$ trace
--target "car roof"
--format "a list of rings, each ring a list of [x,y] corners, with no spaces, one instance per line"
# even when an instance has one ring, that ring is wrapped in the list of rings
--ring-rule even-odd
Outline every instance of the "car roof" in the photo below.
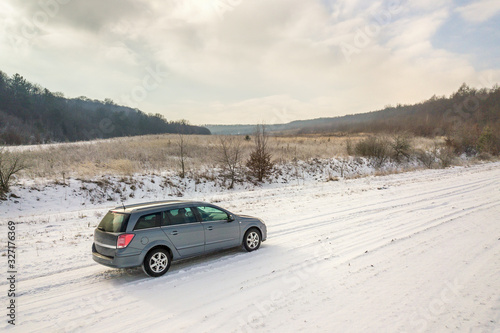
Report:
[[[176,205],[189,203],[190,204],[208,204],[208,203],[186,200],[167,200],[165,201],[157,201],[141,203],[125,205],[118,206],[110,210],[113,211],[123,213],[131,213],[135,212],[148,210],[152,209],[163,208],[163,207],[167,208],[171,206],[176,206]]]

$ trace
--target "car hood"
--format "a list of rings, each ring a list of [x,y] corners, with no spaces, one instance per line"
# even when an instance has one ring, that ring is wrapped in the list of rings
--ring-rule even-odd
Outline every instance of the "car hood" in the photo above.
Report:
[[[263,222],[259,219],[259,218],[247,215],[238,215],[239,218],[241,222],[259,221]]]

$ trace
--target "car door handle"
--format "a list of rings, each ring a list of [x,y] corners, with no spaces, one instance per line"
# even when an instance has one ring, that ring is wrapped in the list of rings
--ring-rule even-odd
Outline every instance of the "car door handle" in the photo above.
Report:
[[[169,234],[173,235],[177,235],[178,233],[178,231],[173,231]]]
[[[208,230],[213,230],[213,227],[212,226],[208,226],[207,229]]]

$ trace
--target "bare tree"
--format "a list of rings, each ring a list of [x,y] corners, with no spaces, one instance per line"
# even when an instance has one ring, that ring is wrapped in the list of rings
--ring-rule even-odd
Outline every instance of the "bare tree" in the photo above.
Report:
[[[5,197],[5,194],[9,192],[10,188],[10,182],[13,175],[26,168],[26,166],[20,156],[7,152],[2,148],[0,148],[0,198]]]
[[[351,138],[348,136],[345,140],[346,149],[347,155],[352,156],[355,154],[354,147],[353,149],[353,144]]]
[[[182,132],[178,134],[179,138],[177,142],[177,143],[179,150],[179,154],[181,166],[181,178],[185,178],[185,165],[186,151],[187,151],[186,147],[187,141],[184,134]]]
[[[240,174],[241,164],[241,157],[243,149],[241,142],[242,141],[239,137],[219,136],[219,141],[217,161],[222,165],[223,170],[222,174],[225,180],[229,179],[230,181],[229,189],[233,188],[235,183],[237,179]]]
[[[267,133],[264,125],[257,125],[256,130],[254,136],[254,144],[255,142],[254,150],[251,152],[250,157],[246,164],[250,171],[250,175],[256,178],[261,182],[272,173],[273,168],[273,164],[271,161],[271,155],[268,151],[268,147],[267,145],[269,137]]]

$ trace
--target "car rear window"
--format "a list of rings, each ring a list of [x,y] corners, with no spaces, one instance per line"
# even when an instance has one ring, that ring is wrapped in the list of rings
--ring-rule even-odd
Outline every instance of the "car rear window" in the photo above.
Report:
[[[104,217],[99,224],[97,228],[100,230],[107,232],[125,232],[130,215],[130,214],[119,213],[109,211]]]
[[[145,215],[140,217],[136,223],[134,227],[134,230],[148,229],[150,228],[159,227],[160,225],[160,215],[159,213],[155,213],[153,214]]]

